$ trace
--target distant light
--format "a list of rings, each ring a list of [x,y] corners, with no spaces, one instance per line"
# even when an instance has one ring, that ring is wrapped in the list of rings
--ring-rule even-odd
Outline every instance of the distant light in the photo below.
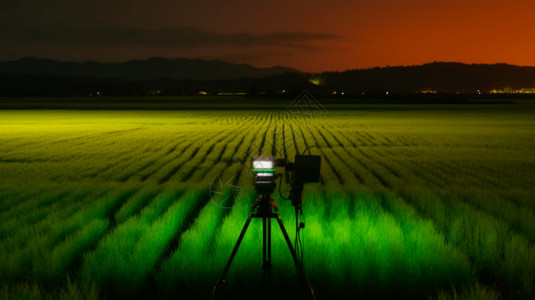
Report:
[[[309,79],[309,82],[313,84],[314,85],[318,86],[321,85],[321,81],[320,78],[316,77],[313,77]]]
[[[337,91],[334,91],[333,90],[332,95],[336,95],[337,93]]]
[[[437,94],[437,91],[435,90],[420,90],[419,93],[424,94]]]
[[[387,90],[386,95],[389,95],[389,92]]]
[[[201,95],[207,95],[208,93],[204,91],[199,91],[198,94]]]
[[[220,96],[244,96],[247,94],[244,92],[218,92],[217,95]]]
[[[489,91],[490,94],[535,94],[535,88],[524,88],[518,89],[505,88],[501,89],[494,89]]]

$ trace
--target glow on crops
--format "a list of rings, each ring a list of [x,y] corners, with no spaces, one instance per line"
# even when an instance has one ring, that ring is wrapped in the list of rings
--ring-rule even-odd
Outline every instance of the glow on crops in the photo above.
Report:
[[[253,155],[293,156],[314,144],[313,154],[322,155],[322,183],[307,185],[304,196],[305,230],[305,268],[318,294],[326,298],[362,295],[448,299],[454,291],[470,297],[499,295],[494,287],[506,285],[527,298],[535,296],[535,231],[533,171],[534,119],[528,110],[505,111],[497,108],[473,109],[451,106],[441,111],[428,107],[394,109],[366,106],[353,110],[329,110],[324,116],[304,122],[284,110],[148,111],[0,111],[0,298],[82,297],[91,298],[140,295],[163,297],[194,293],[200,297],[208,296],[230,253],[254,200],[249,161]],[[253,221],[227,278],[230,290],[248,292],[261,280],[261,226]],[[291,258],[281,235],[274,230],[273,243],[275,285],[294,288],[298,285]],[[216,197],[228,197],[240,186],[240,200],[229,209],[210,197],[210,185],[219,175],[228,183]],[[288,231],[292,236],[294,217],[291,205],[274,194]]]

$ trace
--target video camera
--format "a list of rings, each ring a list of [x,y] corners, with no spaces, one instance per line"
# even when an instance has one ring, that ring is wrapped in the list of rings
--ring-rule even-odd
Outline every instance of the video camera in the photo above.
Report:
[[[320,181],[321,171],[321,157],[314,155],[296,155],[293,163],[289,162],[284,159],[276,159],[271,156],[254,156],[251,160],[251,169],[254,173],[254,182],[256,191],[262,195],[271,194],[274,190],[276,186],[275,180],[283,175],[277,173],[277,167],[285,167],[286,172],[293,172],[290,182],[293,190],[297,190],[302,191],[302,186],[306,183],[316,183]]]

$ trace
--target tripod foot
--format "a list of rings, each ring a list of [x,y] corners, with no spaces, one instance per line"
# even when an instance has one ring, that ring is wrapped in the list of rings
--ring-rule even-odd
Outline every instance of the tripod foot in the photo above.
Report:
[[[222,282],[218,282],[216,286],[214,286],[210,299],[212,300],[216,299],[216,295],[218,294],[218,291],[224,290],[224,286],[225,282],[224,279]]]

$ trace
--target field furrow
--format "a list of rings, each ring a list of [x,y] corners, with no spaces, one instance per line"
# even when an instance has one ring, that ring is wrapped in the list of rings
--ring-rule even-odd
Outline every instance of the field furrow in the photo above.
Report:
[[[380,104],[348,105],[340,98],[328,103],[321,114],[282,108],[197,110],[67,111],[0,111],[0,299],[132,299],[209,298],[258,196],[250,163],[253,156],[271,156],[293,162],[296,155],[317,155],[321,157],[321,181],[304,185],[301,220],[306,224],[296,239],[296,211],[287,198],[293,173],[280,165],[272,197],[292,242],[305,251],[299,252],[318,299],[368,298],[373,299],[532,299],[535,295],[535,196],[533,150],[535,146],[533,108],[524,104],[472,106],[435,104],[417,106]],[[260,295],[258,291],[262,284],[262,220],[254,217],[226,277],[222,298],[302,297],[299,278],[286,243],[276,221],[272,219],[273,289]]]

